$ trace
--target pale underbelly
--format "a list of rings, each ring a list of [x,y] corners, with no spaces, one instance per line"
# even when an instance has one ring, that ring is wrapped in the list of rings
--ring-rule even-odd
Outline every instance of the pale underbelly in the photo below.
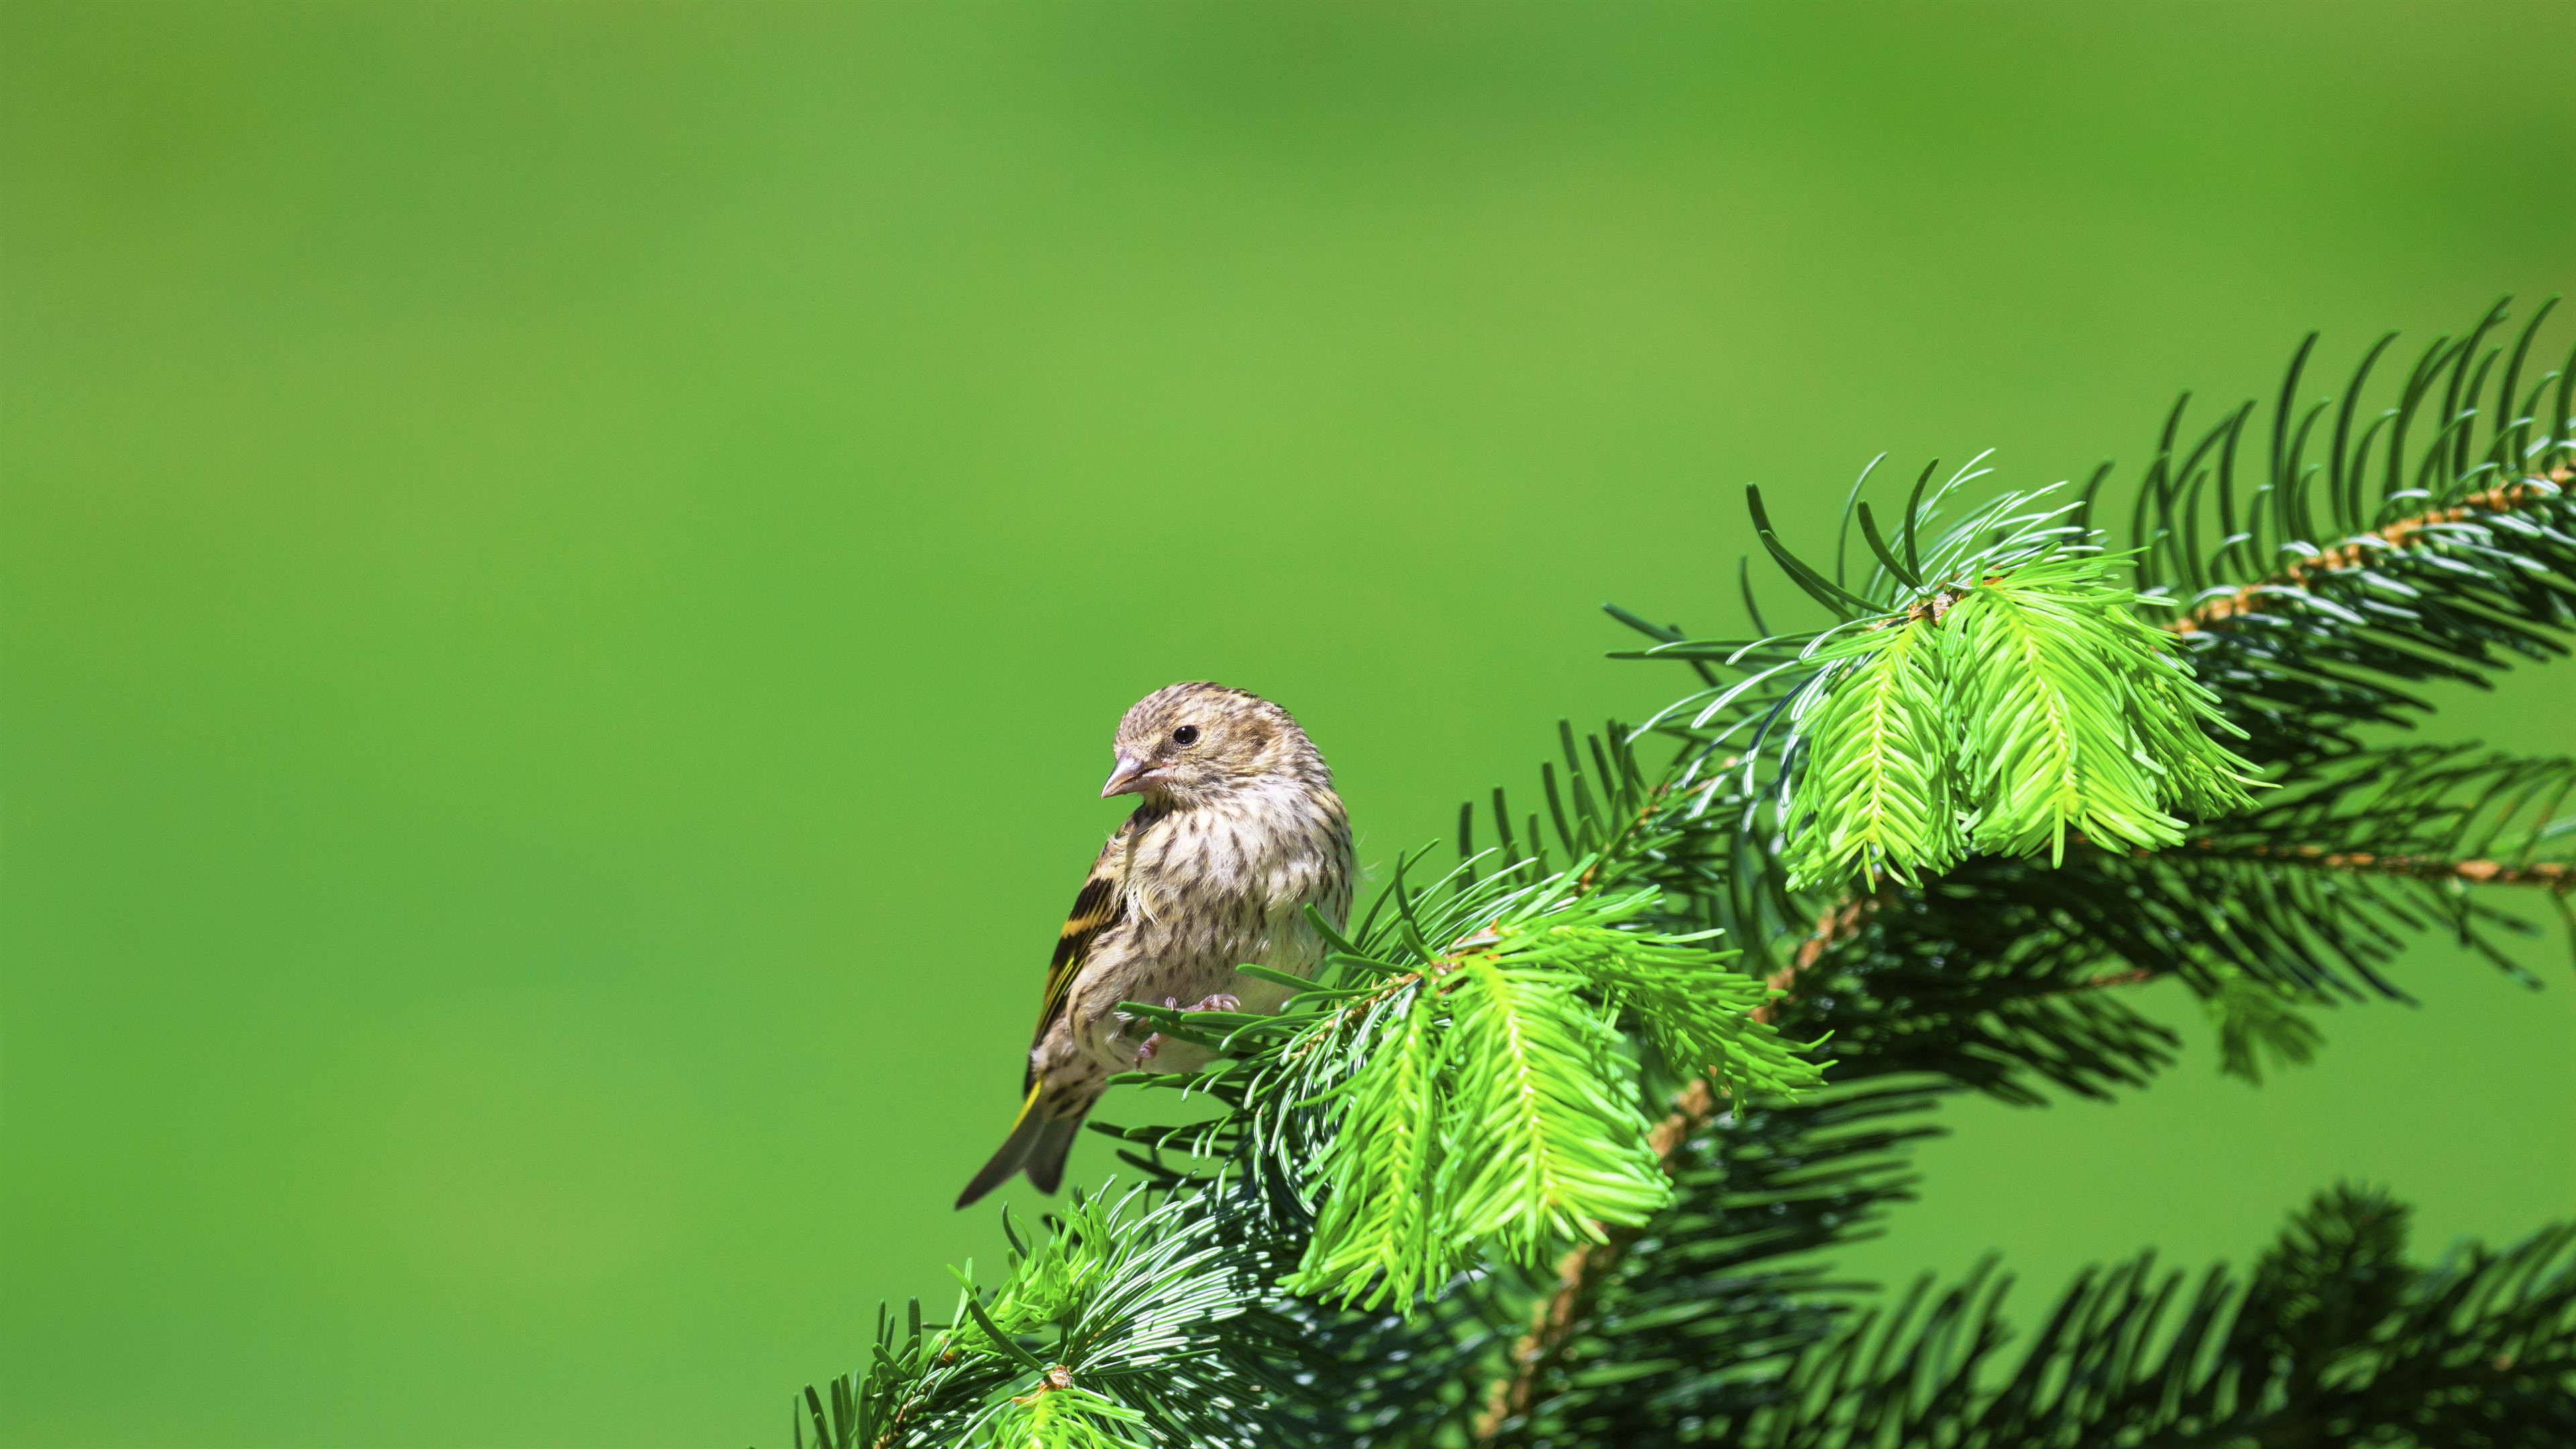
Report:
[[[1233,997],[1233,1011],[1258,1015],[1275,1014],[1293,992],[1291,987],[1236,972],[1234,962],[1245,961],[1296,976],[1309,976],[1322,953],[1310,933],[1300,931],[1279,943],[1252,942],[1240,955],[1221,956],[1150,980],[1162,1003],[1189,1009],[1209,1004],[1211,998]],[[1152,1024],[1113,1010],[1098,1020],[1087,1034],[1089,1053],[1106,1072],[1132,1071],[1183,1072],[1202,1068],[1218,1054],[1207,1047],[1165,1036],[1157,1042]]]

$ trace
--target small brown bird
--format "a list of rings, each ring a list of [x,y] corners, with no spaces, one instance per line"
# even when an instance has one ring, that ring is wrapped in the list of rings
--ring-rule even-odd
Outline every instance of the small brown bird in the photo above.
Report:
[[[1040,1191],[1055,1191],[1071,1144],[1109,1076],[1147,1063],[1166,1071],[1193,1070],[1211,1057],[1205,1048],[1165,1039],[1114,1008],[1122,1001],[1160,1002],[1189,1008],[1275,1012],[1289,993],[1285,987],[1238,975],[1235,965],[1249,963],[1305,977],[1320,960],[1323,945],[1303,911],[1310,904],[1338,928],[1347,918],[1354,870],[1351,829],[1323,758],[1287,711],[1246,691],[1192,681],[1149,694],[1126,713],[1115,735],[1116,765],[1101,795],[1140,794],[1142,802],[1106,843],[1078,895],[1054,950],[1024,1081],[1025,1102],[1007,1140],[957,1199],[962,1209],[1023,1169]]]

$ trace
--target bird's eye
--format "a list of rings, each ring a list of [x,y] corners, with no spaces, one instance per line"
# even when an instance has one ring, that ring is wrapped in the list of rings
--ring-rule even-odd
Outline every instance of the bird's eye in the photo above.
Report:
[[[1175,743],[1185,746],[1192,744],[1199,738],[1200,732],[1195,725],[1181,725],[1173,731],[1172,738]]]

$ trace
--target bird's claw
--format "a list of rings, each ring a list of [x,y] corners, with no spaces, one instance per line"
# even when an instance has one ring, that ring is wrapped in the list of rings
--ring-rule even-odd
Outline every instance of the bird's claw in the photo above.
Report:
[[[1189,1012],[1196,1012],[1213,1010],[1232,1011],[1239,1009],[1240,1003],[1238,997],[1217,992],[1188,1007],[1180,1007],[1176,997],[1167,997],[1165,1003],[1167,1007]],[[1161,1032],[1152,1033],[1136,1050],[1135,1061],[1140,1067],[1153,1057],[1165,1039]]]

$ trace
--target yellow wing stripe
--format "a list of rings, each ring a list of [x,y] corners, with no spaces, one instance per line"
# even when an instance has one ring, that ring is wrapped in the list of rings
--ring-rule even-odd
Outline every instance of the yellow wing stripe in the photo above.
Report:
[[[1126,907],[1122,888],[1129,848],[1139,831],[1159,817],[1159,813],[1141,806],[1106,842],[1076,898],[1052,954],[1042,994],[1041,1008],[1032,1038],[1033,1050],[1065,1009],[1073,983],[1081,971],[1098,936],[1125,916]],[[1034,1063],[1024,1079],[1024,1090],[1035,1087]]]
[[[1115,880],[1097,874],[1086,881],[1054,948],[1043,992],[1041,1010],[1031,1045],[1043,1036],[1062,1009],[1072,983],[1098,934],[1123,915],[1123,904],[1118,895]]]

